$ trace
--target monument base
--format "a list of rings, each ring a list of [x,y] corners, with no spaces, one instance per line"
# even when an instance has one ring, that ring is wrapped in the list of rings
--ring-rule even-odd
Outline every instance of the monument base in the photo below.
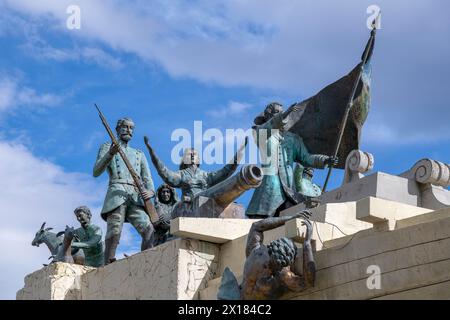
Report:
[[[411,179],[378,173],[355,181],[324,195],[329,201],[312,210],[311,220],[314,227],[312,239],[317,270],[315,286],[303,292],[286,295],[283,299],[450,299],[450,207],[446,205],[450,192],[441,187],[439,195],[433,188],[434,201],[426,196],[427,185],[419,186]],[[52,264],[27,276],[24,288],[17,293],[17,299],[82,299],[86,300],[107,299],[216,299],[224,268],[229,267],[241,282],[245,258],[245,249],[248,233],[254,220],[244,219],[200,218],[181,217],[171,221],[171,233],[179,238],[98,269],[60,263]],[[300,219],[293,219],[281,227],[264,233],[264,244],[284,236],[298,244],[300,251],[305,231]],[[301,210],[301,205],[284,211],[282,215],[291,215]]]

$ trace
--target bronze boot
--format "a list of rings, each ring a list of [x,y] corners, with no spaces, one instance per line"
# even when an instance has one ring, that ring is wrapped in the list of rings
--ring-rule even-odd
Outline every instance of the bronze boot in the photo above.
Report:
[[[113,236],[105,240],[105,250],[104,255],[105,265],[109,264],[115,261],[116,261],[115,255],[118,244],[119,244],[120,236]]]
[[[141,251],[143,251],[153,247],[154,242],[155,232],[154,227],[151,225],[148,226],[141,235],[142,236]]]

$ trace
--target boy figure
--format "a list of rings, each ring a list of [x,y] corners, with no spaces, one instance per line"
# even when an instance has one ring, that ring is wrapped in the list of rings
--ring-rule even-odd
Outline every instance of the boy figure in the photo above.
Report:
[[[155,200],[155,208],[157,212],[160,219],[155,225],[155,240],[154,245],[156,246],[164,243],[170,239],[170,221],[172,217],[172,212],[175,205],[178,201],[178,197],[175,189],[171,187],[167,184],[162,184],[157,190]]]
[[[82,249],[85,257],[85,266],[100,267],[104,265],[104,249],[102,239],[102,230],[98,226],[91,224],[91,219],[92,215],[89,208],[85,206],[80,206],[74,210],[74,214],[81,225],[82,226],[74,231],[74,239],[77,239],[72,244],[72,249]]]

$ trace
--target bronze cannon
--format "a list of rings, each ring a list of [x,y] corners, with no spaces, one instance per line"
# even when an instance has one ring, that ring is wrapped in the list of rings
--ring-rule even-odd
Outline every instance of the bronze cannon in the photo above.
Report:
[[[245,218],[245,208],[240,205],[233,202],[245,192],[251,189],[256,188],[261,184],[263,177],[262,169],[255,165],[243,165],[239,172],[218,184],[196,195],[189,204],[180,202],[174,209],[172,214],[172,218],[183,216],[196,217],[221,218]]]

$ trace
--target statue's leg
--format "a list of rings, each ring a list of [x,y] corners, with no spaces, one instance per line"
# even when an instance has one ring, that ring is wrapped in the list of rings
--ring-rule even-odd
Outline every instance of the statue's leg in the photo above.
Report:
[[[150,221],[149,217],[142,207],[134,205],[131,205],[127,213],[127,219],[135,228],[142,237],[141,250],[142,251],[153,247],[154,242],[155,232],[153,225]]]
[[[107,232],[105,238],[105,245],[104,260],[106,265],[115,261],[115,256],[116,250],[119,244],[120,238],[125,217],[126,205],[123,204],[111,212],[107,216]]]

